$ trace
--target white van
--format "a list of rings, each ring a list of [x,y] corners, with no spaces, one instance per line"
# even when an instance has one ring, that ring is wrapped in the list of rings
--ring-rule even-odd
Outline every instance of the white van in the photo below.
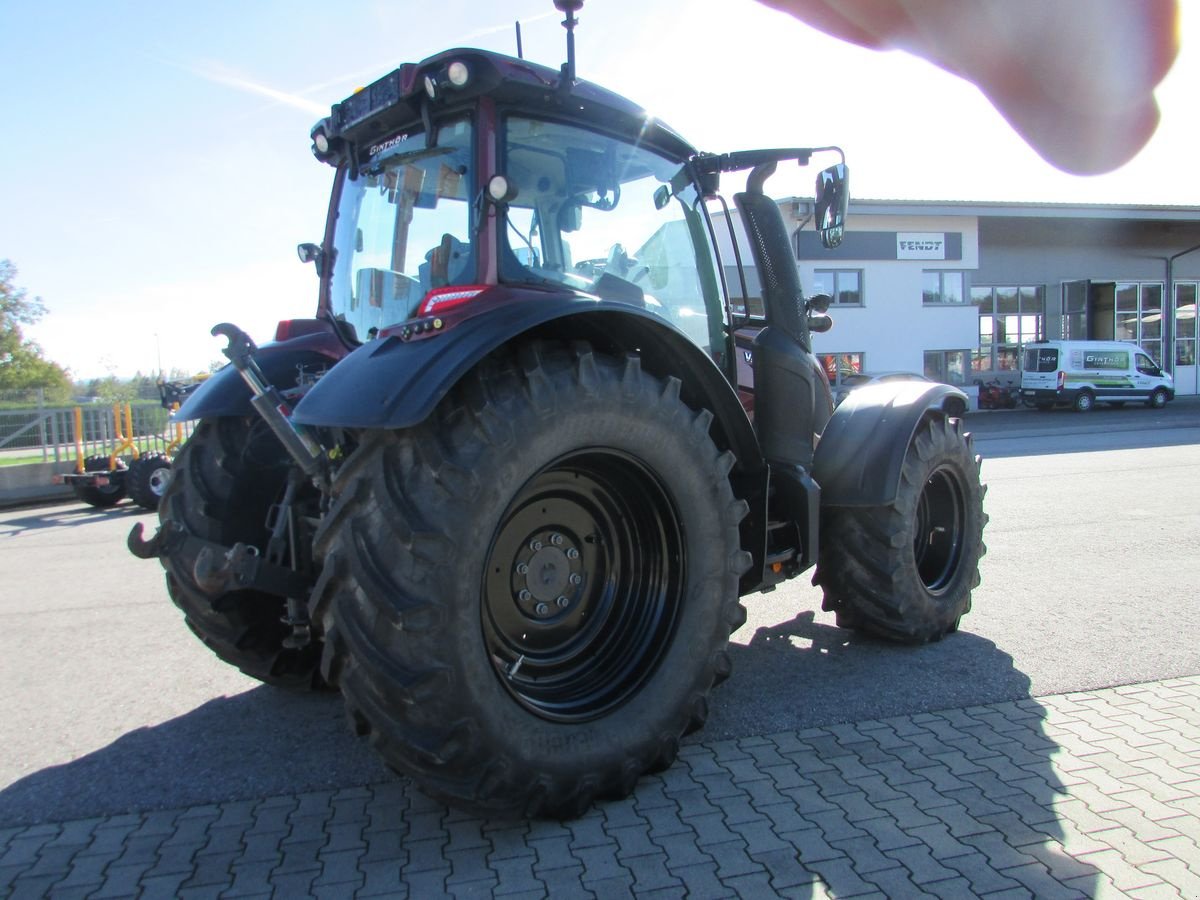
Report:
[[[1024,403],[1044,409],[1057,405],[1068,405],[1081,412],[1091,410],[1098,401],[1119,407],[1129,401],[1145,402],[1151,408],[1161,408],[1176,395],[1172,376],[1153,361],[1150,356],[1133,343],[1102,341],[1044,341],[1025,345],[1022,355],[1021,392]]]

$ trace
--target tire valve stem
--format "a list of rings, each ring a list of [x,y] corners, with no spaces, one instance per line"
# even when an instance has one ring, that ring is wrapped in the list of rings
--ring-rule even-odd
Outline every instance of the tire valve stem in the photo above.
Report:
[[[523,654],[506,670],[506,677],[511,681],[516,675],[525,659],[525,655]]]

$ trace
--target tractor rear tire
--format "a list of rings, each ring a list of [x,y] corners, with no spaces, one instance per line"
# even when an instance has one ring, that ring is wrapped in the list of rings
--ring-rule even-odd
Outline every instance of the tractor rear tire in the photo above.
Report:
[[[818,566],[814,580],[824,591],[823,609],[836,612],[838,624],[904,643],[926,643],[957,629],[960,617],[971,608],[971,592],[979,583],[978,561],[986,551],[981,535],[987,520],[982,503],[986,490],[980,480],[980,461],[961,422],[933,414],[922,420],[906,452],[897,495],[890,505],[878,507],[832,507],[823,509]]]
[[[171,478],[159,506],[160,523],[182,530],[187,535],[224,546],[240,542],[265,550],[269,536],[267,519],[270,508],[283,494],[291,461],[283,448],[261,419],[229,417],[202,421],[175,458]],[[185,623],[217,656],[254,678],[271,685],[301,691],[320,689],[324,686],[318,672],[321,646],[316,638],[305,648],[284,647],[291,629],[282,622],[287,602],[279,596],[255,590],[234,590],[213,597],[197,585],[193,571],[195,556],[182,552],[162,557],[169,594],[185,616]]]
[[[107,508],[116,505],[126,494],[125,470],[123,461],[118,460],[116,472],[108,485],[102,486],[76,483],[72,485],[73,492],[79,500],[97,508]],[[110,457],[106,455],[87,457],[84,463],[84,472],[110,472]]]
[[[532,344],[488,360],[457,385],[426,422],[407,430],[369,433],[336,476],[333,506],[317,534],[316,551],[323,564],[312,617],[325,623],[325,678],[340,685],[353,726],[370,739],[385,760],[436,799],[486,815],[564,818],[581,815],[597,797],[626,797],[642,774],[671,765],[681,737],[704,724],[711,686],[729,672],[728,638],[746,619],[738,598],[739,577],[752,561],[740,548],[738,524],[749,508],[730,488],[731,453],[719,451],[709,434],[711,413],[691,409],[679,398],[680,380],[646,374],[635,356],[619,360],[582,345]]]
[[[132,462],[125,477],[125,486],[128,497],[136,504],[148,510],[157,510],[162,496],[170,480],[171,460],[165,453],[147,453]]]

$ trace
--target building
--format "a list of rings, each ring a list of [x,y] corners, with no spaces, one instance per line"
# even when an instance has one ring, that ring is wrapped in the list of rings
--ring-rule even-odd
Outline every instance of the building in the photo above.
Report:
[[[978,381],[1017,382],[1020,346],[1033,340],[1062,338],[1115,339],[1136,342],[1174,375],[1178,394],[1198,393],[1196,305],[1200,273],[1200,207],[978,202],[852,201],[843,245],[833,251],[824,249],[811,225],[812,199],[792,198],[779,203],[793,238],[800,278],[806,293],[826,292],[833,298],[834,329],[813,339],[834,383],[850,371],[913,371],[970,388]],[[756,285],[747,285],[749,309],[754,312]]]

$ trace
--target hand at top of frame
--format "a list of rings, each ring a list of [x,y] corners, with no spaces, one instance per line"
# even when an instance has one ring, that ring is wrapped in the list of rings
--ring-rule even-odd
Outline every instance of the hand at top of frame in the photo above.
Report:
[[[1178,51],[1178,7],[1174,0],[852,0],[761,0],[764,4],[789,13],[832,36],[873,49],[901,49],[920,56],[976,84],[1016,131],[1048,162],[1073,174],[1100,174],[1125,164],[1148,142],[1160,118],[1152,92],[1170,68]]]

